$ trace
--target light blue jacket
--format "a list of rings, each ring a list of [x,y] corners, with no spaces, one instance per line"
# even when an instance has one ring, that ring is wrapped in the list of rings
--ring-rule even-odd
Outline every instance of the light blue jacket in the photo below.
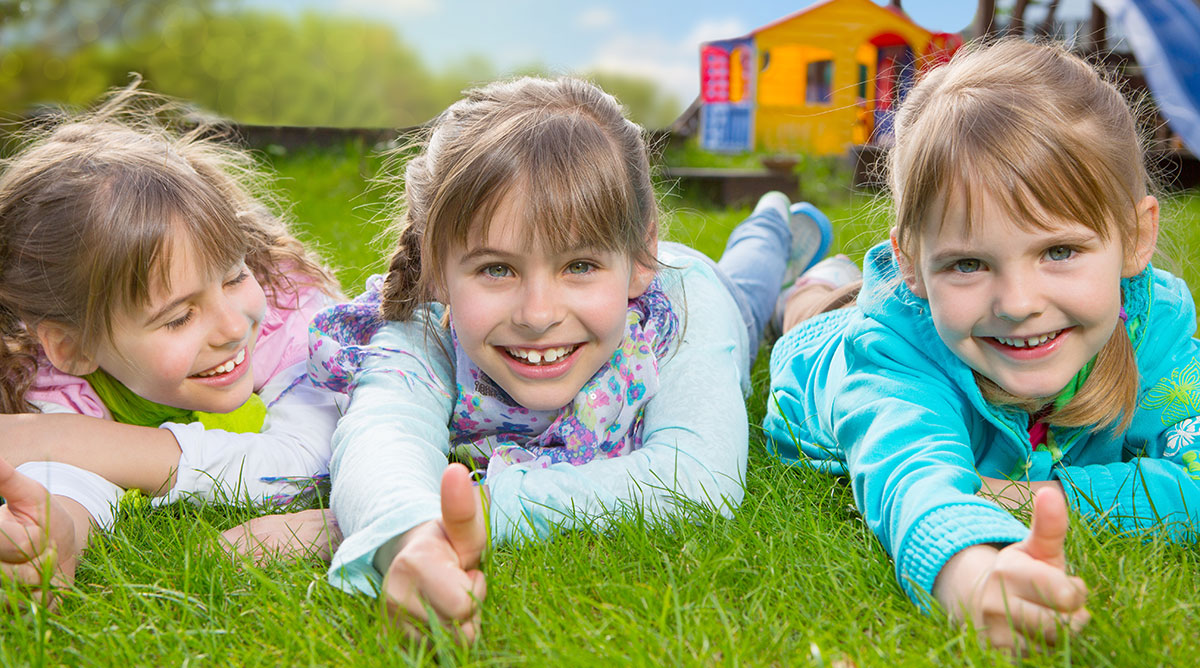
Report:
[[[560,526],[601,529],[612,515],[639,512],[652,517],[689,512],[696,506],[709,506],[729,516],[742,500],[749,432],[744,397],[749,388],[748,336],[736,302],[709,264],[666,243],[659,246],[660,281],[680,317],[681,331],[659,368],[660,388],[643,410],[643,446],[626,456],[596,460],[577,466],[562,462],[543,468],[517,463],[488,478],[492,543],[545,538]],[[332,507],[345,537],[332,561],[328,580],[343,589],[374,593],[380,588],[381,576],[373,564],[374,554],[385,542],[422,523],[440,518],[440,480],[450,447],[449,422],[455,385],[455,365],[444,352],[452,346],[440,304],[421,307],[411,321],[387,323],[370,341],[381,353],[368,359],[356,375],[349,410],[339,422],[332,443]],[[410,377],[431,377],[431,384],[406,380]]]
[[[866,521],[894,559],[898,581],[913,600],[924,606],[939,571],[952,555],[973,544],[1017,542],[1027,536],[1027,528],[1004,509],[976,495],[983,476],[1031,480],[1059,479],[1075,512],[1119,531],[1161,526],[1174,538],[1193,540],[1200,515],[1200,418],[1200,366],[1193,300],[1183,280],[1153,268],[1121,282],[1129,329],[1140,372],[1139,406],[1127,433],[1052,428],[1053,446],[1030,449],[1027,412],[986,403],[970,369],[947,348],[934,329],[927,301],[918,297],[902,282],[887,243],[872,248],[865,261],[864,286],[856,307],[826,314],[793,329],[775,345],[771,361],[771,394],[765,426],[773,452],[786,461],[850,476],[855,500]]]

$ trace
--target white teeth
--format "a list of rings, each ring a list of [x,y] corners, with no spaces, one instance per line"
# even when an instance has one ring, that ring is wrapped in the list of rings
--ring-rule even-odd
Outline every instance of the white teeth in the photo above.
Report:
[[[1057,337],[1060,332],[1056,332],[1050,333],[1028,338],[1018,338],[994,337],[1001,343],[1015,348],[1037,347]]]
[[[241,364],[245,361],[246,349],[244,348],[238,352],[235,358],[224,363],[207,371],[196,374],[194,376],[203,378],[210,377],[231,372],[236,366]]]
[[[553,363],[560,359],[567,357],[578,346],[565,346],[538,350],[507,347],[505,349],[509,355],[515,358],[523,360],[530,364]]]

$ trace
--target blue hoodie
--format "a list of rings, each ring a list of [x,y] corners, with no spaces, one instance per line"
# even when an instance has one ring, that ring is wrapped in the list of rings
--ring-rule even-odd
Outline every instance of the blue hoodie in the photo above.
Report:
[[[952,555],[974,544],[1019,542],[1029,533],[1025,525],[995,503],[977,496],[982,476],[1034,481],[1056,479],[1062,483],[1070,506],[1081,515],[1120,531],[1162,526],[1175,540],[1194,539],[1200,510],[1200,367],[1193,298],[1182,280],[1152,267],[1121,283],[1127,322],[1140,373],[1138,408],[1127,432],[1052,427],[1050,445],[1031,449],[1026,412],[985,402],[969,368],[947,348],[936,332],[927,301],[916,296],[901,279],[888,243],[871,248],[865,261],[864,284],[857,306],[818,316],[789,331],[774,347],[771,360],[771,394],[764,424],[772,451],[785,461],[850,476],[856,502],[866,521],[894,560],[898,581],[910,597],[924,608],[938,573]]]

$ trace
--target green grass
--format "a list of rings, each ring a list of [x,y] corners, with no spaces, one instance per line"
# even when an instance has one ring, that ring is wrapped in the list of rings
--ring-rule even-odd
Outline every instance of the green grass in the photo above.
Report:
[[[496,550],[485,567],[489,579],[481,643],[463,649],[436,632],[428,643],[412,643],[383,619],[377,600],[342,593],[324,582],[324,566],[314,560],[257,569],[223,559],[214,544],[216,533],[248,517],[248,511],[178,505],[152,512],[127,511],[113,533],[95,538],[79,569],[77,584],[53,614],[24,602],[0,632],[0,665],[287,665],[598,666],[602,665],[863,666],[992,665],[1006,660],[939,616],[924,616],[901,594],[889,559],[856,512],[846,480],[783,466],[766,455],[757,426],[764,412],[766,376],[760,361],[750,401],[751,453],[745,502],[732,519],[709,515],[652,526],[638,520],[621,520],[599,532],[566,532],[551,542]],[[1062,648],[1031,656],[1026,663],[1037,666],[1183,666],[1200,664],[1200,632],[1195,625],[1200,599],[1200,554],[1195,546],[1095,533],[1077,525],[1067,541],[1071,564],[1091,587],[1092,624]],[[377,197],[360,197],[362,176],[375,174],[379,163],[352,146],[343,151],[297,153],[276,160],[303,235],[319,242],[353,295],[365,274],[381,266],[385,250],[369,244],[380,228]],[[839,224],[836,246],[856,257],[886,233],[886,218],[875,201],[832,184],[820,203]],[[728,232],[748,211],[707,211],[668,195],[667,234],[716,256]],[[1178,199],[1175,229],[1181,248],[1200,248],[1194,229],[1200,218],[1200,195]],[[1196,280],[1185,255],[1176,254],[1189,280]]]

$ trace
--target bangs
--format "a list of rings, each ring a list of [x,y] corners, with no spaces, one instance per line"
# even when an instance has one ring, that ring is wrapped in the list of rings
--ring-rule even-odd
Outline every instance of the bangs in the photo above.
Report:
[[[616,148],[596,123],[581,115],[554,117],[532,133],[522,176],[526,189],[526,242],[541,244],[553,253],[584,246],[610,251],[631,251],[636,245],[643,226],[636,196],[630,184],[631,180]]]
[[[1104,161],[1096,160],[1088,139],[1096,134],[1088,123],[1077,123],[1068,130],[1046,128],[1007,100],[1020,100],[1018,95],[978,95],[969,88],[948,96],[940,109],[927,109],[912,130],[929,140],[914,148],[908,161],[895,163],[903,194],[897,213],[898,224],[910,230],[901,244],[914,249],[925,224],[944,225],[951,201],[961,201],[966,217],[964,223],[968,235],[979,225],[987,225],[983,203],[988,200],[1000,211],[991,211],[1023,229],[1051,230],[1066,222],[1084,225],[1106,242],[1115,235],[1125,235],[1126,222],[1136,216],[1135,203],[1127,198],[1127,186],[1120,177],[1106,170]]]
[[[490,133],[494,141],[477,143],[461,165],[448,175],[432,203],[429,217],[440,222],[431,226],[432,234],[426,234],[430,255],[440,257],[450,245],[465,246],[474,233],[487,237],[495,211],[510,193],[518,193],[522,200],[519,238],[524,245],[557,253],[582,247],[636,255],[647,227],[623,157],[601,127],[585,113],[545,113],[535,119],[516,117]]]
[[[91,228],[94,237],[88,244],[96,250],[88,271],[90,287],[84,331],[96,332],[99,321],[107,323],[104,334],[111,338],[112,309],[142,307],[148,302],[153,289],[170,290],[171,249],[177,241],[184,241],[196,266],[208,276],[220,275],[245,257],[248,251],[247,236],[232,205],[224,194],[194,174],[177,174],[169,170],[132,168],[111,174],[101,196],[105,204],[92,209],[105,214]]]

